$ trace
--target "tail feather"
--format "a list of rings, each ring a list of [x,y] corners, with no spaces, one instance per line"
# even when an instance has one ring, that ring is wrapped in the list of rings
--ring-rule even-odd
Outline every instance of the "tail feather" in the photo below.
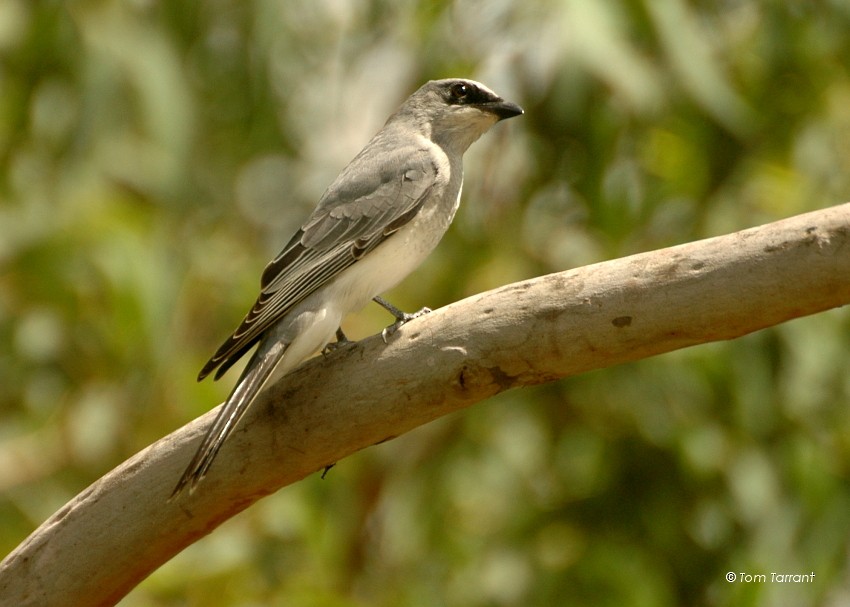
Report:
[[[287,348],[287,344],[278,342],[262,352],[262,344],[246,367],[235,387],[205,435],[200,446],[172,492],[169,500],[175,498],[188,485],[190,493],[194,491],[198,484],[205,476],[220,449],[274,370]]]

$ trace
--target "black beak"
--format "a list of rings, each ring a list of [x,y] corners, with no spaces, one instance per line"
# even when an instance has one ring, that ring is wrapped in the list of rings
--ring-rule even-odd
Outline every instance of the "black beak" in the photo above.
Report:
[[[492,113],[497,116],[499,120],[507,119],[513,117],[524,114],[524,110],[518,105],[514,103],[500,99],[499,100],[487,102],[479,104],[480,109]]]

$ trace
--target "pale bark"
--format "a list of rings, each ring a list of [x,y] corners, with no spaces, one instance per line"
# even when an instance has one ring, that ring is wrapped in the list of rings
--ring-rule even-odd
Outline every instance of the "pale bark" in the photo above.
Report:
[[[508,388],[545,382],[701,343],[733,338],[792,319],[850,303],[850,203],[740,232],[528,280],[468,298],[407,324],[385,344],[376,336],[309,362],[274,386],[250,409],[196,493],[168,503],[167,499],[214,411],[155,443],[101,478],[48,520],[0,564],[0,604],[22,606],[112,605],[172,556],[260,498],[358,450],[399,435],[443,415],[471,405]]]

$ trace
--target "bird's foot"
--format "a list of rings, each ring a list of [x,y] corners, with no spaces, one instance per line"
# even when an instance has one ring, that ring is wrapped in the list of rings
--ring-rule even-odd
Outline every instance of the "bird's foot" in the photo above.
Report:
[[[397,318],[397,320],[392,324],[384,328],[381,333],[384,343],[388,343],[388,337],[394,334],[398,329],[409,321],[424,315],[432,311],[430,308],[425,307],[414,313],[403,313],[403,316]]]
[[[326,344],[323,348],[321,352],[323,356],[326,356],[340,348],[349,344],[353,342],[349,340],[340,327],[336,332],[336,342]]]
[[[425,307],[414,313],[407,313],[402,311],[385,300],[380,297],[375,297],[374,301],[383,307],[395,317],[396,321],[382,330],[381,335],[384,343],[387,343],[388,337],[395,333],[400,327],[409,321],[431,312],[430,308]]]

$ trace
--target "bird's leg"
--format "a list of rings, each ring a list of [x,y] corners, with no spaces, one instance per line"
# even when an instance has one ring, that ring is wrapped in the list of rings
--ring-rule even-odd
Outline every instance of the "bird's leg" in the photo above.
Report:
[[[418,317],[431,312],[430,308],[425,307],[414,313],[407,313],[402,311],[377,295],[372,300],[382,306],[396,318],[395,322],[383,329],[381,334],[384,342],[387,343],[388,336],[393,334],[405,323]]]
[[[344,333],[340,326],[336,331],[336,342],[326,344],[322,350],[322,354],[326,356],[327,355],[343,346],[344,346],[352,342],[350,341]]]

